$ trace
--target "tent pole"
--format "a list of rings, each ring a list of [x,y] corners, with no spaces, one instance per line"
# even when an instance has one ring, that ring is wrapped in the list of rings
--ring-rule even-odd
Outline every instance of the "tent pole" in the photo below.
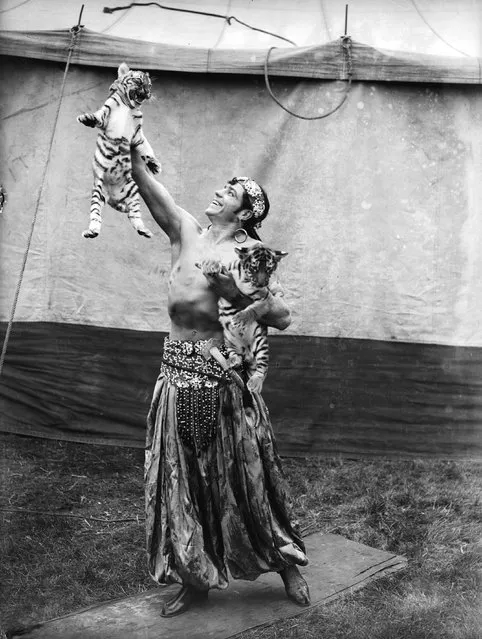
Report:
[[[81,21],[84,8],[84,6],[86,5],[82,4],[79,16],[78,21],[76,28],[79,29],[81,25],[80,24]]]

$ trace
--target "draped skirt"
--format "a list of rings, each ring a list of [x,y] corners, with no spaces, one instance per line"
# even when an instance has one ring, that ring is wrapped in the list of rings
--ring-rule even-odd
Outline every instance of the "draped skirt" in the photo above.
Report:
[[[202,353],[203,343],[165,340],[164,357],[147,420],[145,467],[146,529],[148,565],[150,576],[159,584],[182,583],[202,589],[227,587],[229,578],[255,580],[261,573],[281,570],[290,565],[307,563],[304,545],[293,517],[289,493],[277,451],[267,408],[261,396],[245,391],[229,380],[214,359],[207,363]]]

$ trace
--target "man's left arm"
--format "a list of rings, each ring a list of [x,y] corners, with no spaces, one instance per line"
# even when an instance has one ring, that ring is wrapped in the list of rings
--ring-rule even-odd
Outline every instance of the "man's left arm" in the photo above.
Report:
[[[281,330],[288,328],[291,323],[291,313],[289,308],[283,300],[283,295],[279,293],[273,293],[270,289],[267,296],[255,312],[257,320],[262,324]]]
[[[261,324],[281,330],[288,328],[291,323],[291,313],[289,308],[283,300],[283,292],[279,284],[270,285],[266,298],[253,302],[251,298],[243,294],[237,287],[233,277],[230,273],[222,273],[218,272],[211,274],[205,274],[209,282],[212,289],[221,297],[226,299],[240,310],[250,308],[256,318]]]

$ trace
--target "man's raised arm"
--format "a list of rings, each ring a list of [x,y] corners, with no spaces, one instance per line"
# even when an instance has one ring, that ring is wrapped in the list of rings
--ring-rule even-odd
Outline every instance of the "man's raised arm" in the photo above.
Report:
[[[191,215],[177,205],[167,189],[152,176],[147,169],[141,155],[136,147],[131,147],[132,169],[132,175],[139,189],[139,193],[145,202],[151,214],[156,222],[167,235],[172,243],[177,243],[180,239],[182,217]]]

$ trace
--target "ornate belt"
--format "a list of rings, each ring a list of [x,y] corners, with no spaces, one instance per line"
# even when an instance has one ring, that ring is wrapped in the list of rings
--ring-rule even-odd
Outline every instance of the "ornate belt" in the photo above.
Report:
[[[165,337],[161,372],[168,381],[180,388],[199,388],[203,386],[210,387],[217,387],[219,383],[229,381],[230,377],[210,355],[206,356],[208,340],[191,341],[177,340],[171,340]],[[225,351],[222,345],[219,350]]]

